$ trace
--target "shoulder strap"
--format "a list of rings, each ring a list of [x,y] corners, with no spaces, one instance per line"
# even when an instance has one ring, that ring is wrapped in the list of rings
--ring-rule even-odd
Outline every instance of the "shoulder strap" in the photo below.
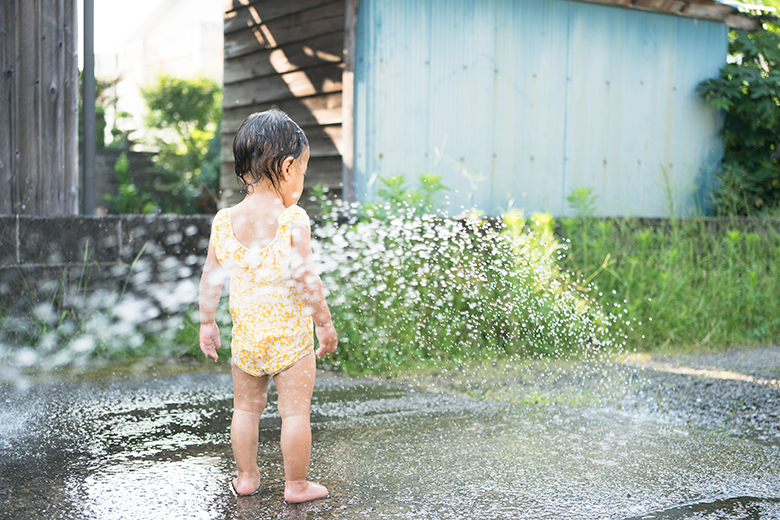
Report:
[[[225,247],[227,235],[230,231],[229,227],[230,225],[228,207],[217,212],[212,222],[211,235],[211,242],[216,254],[218,260],[222,263],[224,262],[226,255]]]

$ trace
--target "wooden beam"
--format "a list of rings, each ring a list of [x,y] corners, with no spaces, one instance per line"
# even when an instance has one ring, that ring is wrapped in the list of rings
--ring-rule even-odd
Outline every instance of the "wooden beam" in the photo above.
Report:
[[[303,98],[296,98],[281,100],[277,102],[272,102],[257,104],[236,108],[231,108],[228,104],[224,108],[222,122],[222,132],[234,135],[245,118],[252,113],[267,110],[274,105],[285,112],[301,126],[309,126],[318,124],[327,125],[341,123],[342,112],[341,105],[342,99],[341,92],[336,92]]]
[[[321,35],[343,30],[344,17],[343,2],[337,2],[267,22],[226,35],[224,46],[224,56],[226,61],[250,53],[278,47],[292,42],[303,42]]]
[[[289,44],[273,49],[265,49],[255,53],[245,55],[225,61],[223,81],[225,85],[245,80],[286,73],[325,63],[338,63],[342,61],[343,31],[338,31],[320,36],[306,41]]]
[[[0,5],[0,57],[0,128],[4,129],[0,134],[0,215],[14,214],[14,180],[16,171],[15,166],[15,122],[14,102],[16,95],[15,87],[18,73],[15,66],[16,43],[16,13],[17,1],[2,1]]]
[[[248,27],[252,27],[307,10],[329,4],[334,3],[334,0],[297,0],[293,1],[263,0],[256,0],[252,1],[244,0],[241,4],[233,9],[226,9],[224,19],[224,34],[227,35],[233,32],[239,31]]]
[[[64,107],[64,117],[63,124],[64,144],[63,175],[65,194],[64,214],[76,215],[79,211],[79,199],[80,185],[78,143],[78,91],[79,87],[78,74],[78,17],[77,0],[64,0],[64,14],[62,19],[64,40],[63,49],[64,68],[62,77],[63,83],[60,100]]]
[[[35,192],[39,189],[41,145],[40,140],[41,127],[40,110],[40,59],[39,52],[41,48],[40,33],[38,27],[40,8],[39,2],[12,0],[16,3],[17,23],[16,29],[17,77],[14,104],[15,137],[16,147],[14,151],[16,163],[14,168],[16,172],[13,190],[14,213],[23,214],[38,214],[39,209],[35,204]]]
[[[301,97],[342,91],[342,64],[326,64],[315,67],[274,76],[269,76],[224,86],[223,98],[226,107],[236,108],[281,100],[293,97]]]
[[[672,14],[692,18],[722,22],[731,28],[738,29],[755,30],[760,27],[760,21],[743,15],[733,7],[710,0],[579,0],[585,2],[602,4],[653,12]]]
[[[342,154],[342,197],[345,202],[355,202],[354,169],[354,70],[356,44],[356,37],[359,0],[346,0],[346,10],[344,34],[344,67],[342,77],[342,127],[341,136],[342,140],[340,149]]]

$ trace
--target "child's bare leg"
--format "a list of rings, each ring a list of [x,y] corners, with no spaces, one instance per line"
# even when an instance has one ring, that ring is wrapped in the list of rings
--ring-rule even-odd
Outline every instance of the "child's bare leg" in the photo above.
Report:
[[[328,495],[327,489],[323,486],[306,480],[310,458],[311,446],[310,412],[311,400],[315,378],[316,361],[314,354],[309,354],[284,371],[273,377],[279,394],[278,408],[282,421],[281,445],[284,461],[286,485],[284,499],[289,502],[301,502],[323,497]]]
[[[238,476],[233,482],[236,492],[240,494],[251,494],[259,488],[261,481],[257,460],[259,420],[266,405],[269,376],[257,377],[249,375],[233,364],[232,369],[234,392],[234,409],[231,427],[231,441],[238,470]]]

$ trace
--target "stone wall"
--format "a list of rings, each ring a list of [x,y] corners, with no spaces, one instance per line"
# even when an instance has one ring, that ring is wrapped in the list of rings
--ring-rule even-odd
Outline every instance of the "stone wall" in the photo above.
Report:
[[[197,284],[207,249],[212,216],[144,215],[50,217],[0,216],[0,318],[54,313],[59,315],[67,311],[75,312],[86,307],[105,309],[132,301],[137,303],[138,318],[180,311],[197,302]]]

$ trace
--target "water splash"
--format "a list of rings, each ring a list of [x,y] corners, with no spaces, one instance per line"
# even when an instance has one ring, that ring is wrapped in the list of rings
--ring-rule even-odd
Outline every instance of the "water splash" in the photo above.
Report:
[[[345,347],[338,352],[338,364],[350,370],[387,372],[413,363],[504,356],[596,357],[625,348],[624,326],[632,324],[624,309],[605,310],[588,294],[595,289],[559,267],[565,245],[554,237],[550,216],[538,214],[527,219],[517,212],[506,215],[503,220],[489,220],[473,215],[458,220],[420,210],[420,206],[396,196],[393,202],[360,209],[337,203],[327,206],[320,225],[315,228],[323,280],[330,293],[330,303]]]

